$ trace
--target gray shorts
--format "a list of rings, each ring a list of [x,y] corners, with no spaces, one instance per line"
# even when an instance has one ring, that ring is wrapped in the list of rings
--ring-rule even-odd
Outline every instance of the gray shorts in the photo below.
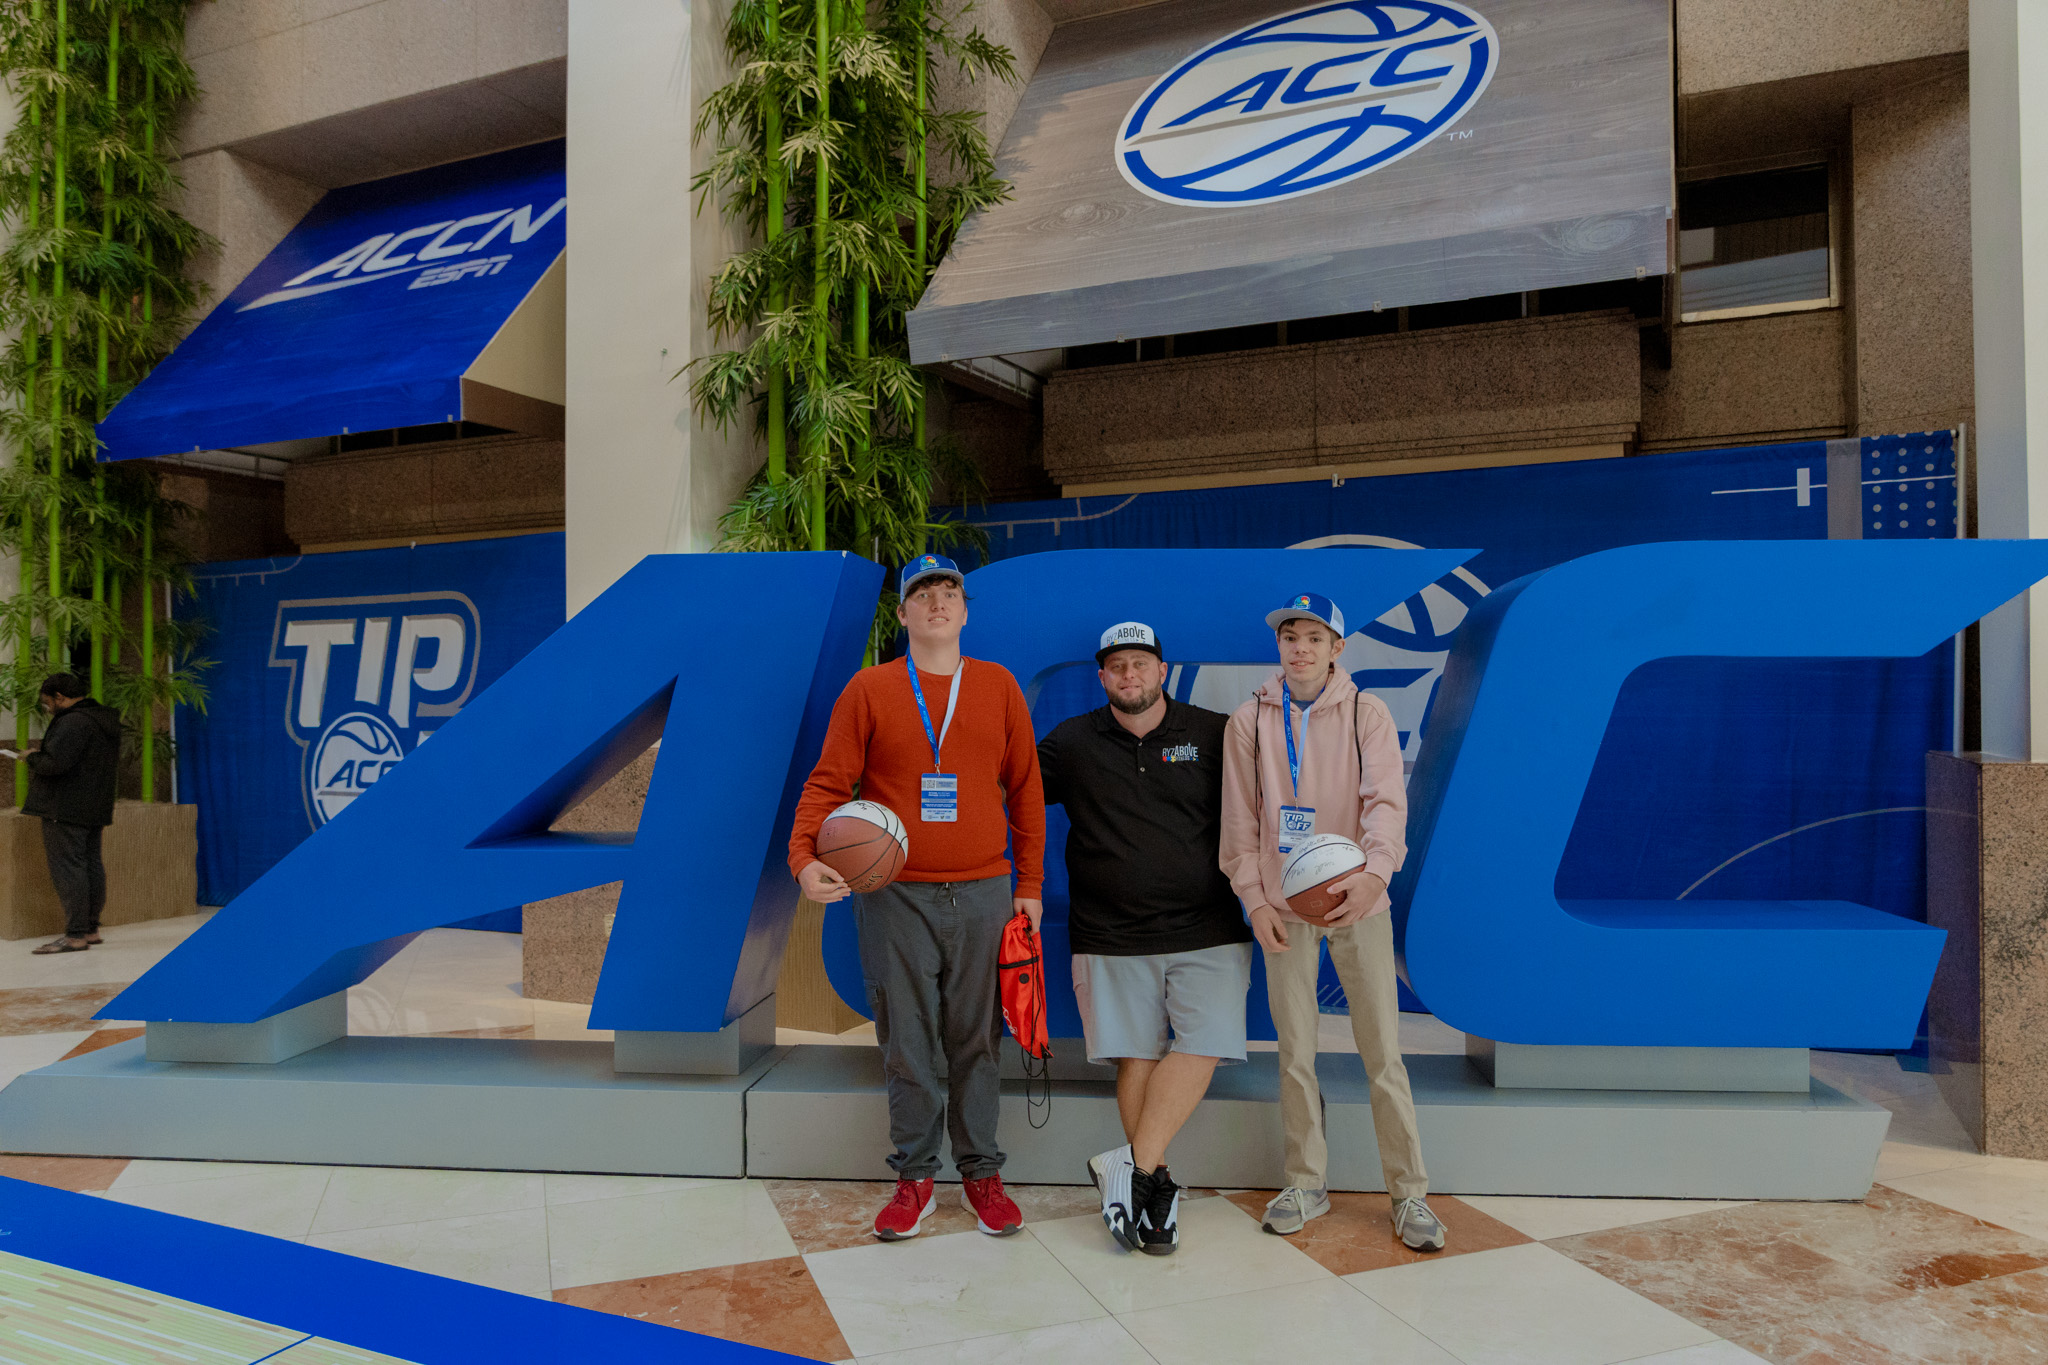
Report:
[[[1187,952],[1133,956],[1077,954],[1072,957],[1073,978],[1090,1061],[1105,1064],[1119,1058],[1158,1060],[1170,1050],[1242,1063],[1246,1056],[1246,1002],[1252,958],[1252,943],[1233,943]]]

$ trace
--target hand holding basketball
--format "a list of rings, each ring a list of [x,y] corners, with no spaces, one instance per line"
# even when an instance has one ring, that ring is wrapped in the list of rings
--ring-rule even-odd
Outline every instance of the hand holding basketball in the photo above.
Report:
[[[876,891],[892,882],[901,871],[908,856],[908,836],[899,818],[888,808],[876,802],[856,799],[837,808],[824,819],[816,839],[816,859],[835,875],[843,891],[864,894]]]
[[[1340,927],[1359,922],[1377,912],[1387,884],[1377,875],[1362,869],[1348,877],[1332,884],[1329,889],[1331,893],[1344,896],[1339,909],[1327,919],[1328,927]]]
[[[851,889],[839,875],[823,862],[814,860],[803,869],[798,879],[804,897],[815,903],[828,904],[844,899],[851,894]]]

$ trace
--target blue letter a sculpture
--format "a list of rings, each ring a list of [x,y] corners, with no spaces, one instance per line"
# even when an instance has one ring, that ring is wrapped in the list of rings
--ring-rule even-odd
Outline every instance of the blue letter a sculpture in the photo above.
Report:
[[[625,882],[592,1013],[592,1028],[714,1033],[772,993],[796,899],[781,846],[837,696],[859,662],[880,588],[881,568],[843,553],[651,556],[535,650],[328,825],[321,828],[113,1003],[111,1017],[223,1023],[251,1022],[345,989],[375,970],[417,932],[501,908],[612,882]],[[550,833],[550,825],[659,738],[664,740],[636,836]]]

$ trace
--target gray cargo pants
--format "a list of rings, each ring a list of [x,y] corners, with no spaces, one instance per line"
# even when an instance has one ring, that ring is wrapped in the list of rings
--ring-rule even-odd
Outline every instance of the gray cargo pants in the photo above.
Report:
[[[993,1176],[1005,1161],[996,1139],[1000,1100],[998,1047],[1002,1032],[997,963],[1003,930],[1012,913],[1011,878],[1005,876],[964,883],[894,883],[876,892],[853,897],[865,988],[883,1056],[893,1152],[887,1161],[901,1179],[934,1178],[941,1166],[941,1137],[950,1136],[955,1162],[964,1180]],[[942,1061],[948,1078],[943,1089],[939,1074]]]

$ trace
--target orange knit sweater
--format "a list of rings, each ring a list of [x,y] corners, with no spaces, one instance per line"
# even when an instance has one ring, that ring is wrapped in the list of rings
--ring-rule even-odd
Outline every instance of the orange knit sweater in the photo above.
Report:
[[[910,846],[901,881],[966,882],[1008,874],[1013,869],[1004,847],[1015,857],[1016,897],[1040,898],[1046,822],[1033,725],[1018,683],[1000,664],[967,658],[957,708],[942,748],[943,771],[959,777],[958,821],[928,824],[919,820],[921,775],[935,771],[930,747],[909,682],[907,658],[860,670],[836,703],[820,757],[799,800],[789,847],[789,865],[793,875],[816,859],[815,840],[826,814],[858,793],[893,810],[906,827]],[[943,725],[952,678],[919,672],[935,735]]]

